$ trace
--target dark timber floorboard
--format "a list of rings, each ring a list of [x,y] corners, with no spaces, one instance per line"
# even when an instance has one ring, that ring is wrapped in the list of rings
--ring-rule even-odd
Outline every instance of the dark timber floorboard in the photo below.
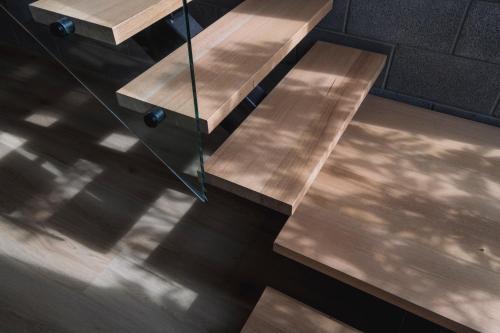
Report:
[[[2,48],[0,56],[0,332],[235,332],[241,329],[265,287],[269,286],[365,332],[414,332],[416,327],[425,327],[426,332],[442,332],[440,328],[419,318],[410,317],[403,311],[273,253],[272,244],[285,221],[285,217],[214,188],[209,188],[210,203],[204,204],[196,201],[180,183],[138,143],[125,152],[102,146],[101,142],[112,133],[127,135],[115,120],[58,67],[42,58]]]

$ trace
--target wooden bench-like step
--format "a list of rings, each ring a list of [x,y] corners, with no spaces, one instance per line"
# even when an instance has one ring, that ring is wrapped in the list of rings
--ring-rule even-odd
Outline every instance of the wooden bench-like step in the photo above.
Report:
[[[258,303],[243,328],[242,333],[307,333],[354,333],[360,332],[323,314],[271,288],[266,288]]]
[[[384,66],[386,56],[328,43],[318,42],[283,80],[208,161],[206,165],[207,182],[233,193],[288,215],[293,213],[370,89]]]
[[[128,39],[178,9],[182,7],[182,0],[61,0],[40,0],[30,4],[30,9],[33,16],[34,20],[40,23],[49,25],[63,17],[71,18],[75,23],[75,32],[86,37],[112,44],[117,45]]]
[[[193,38],[193,54],[195,66],[200,121],[203,132],[209,133],[221,122],[320,21],[332,9],[332,0],[247,0]],[[190,73],[189,73],[187,48],[185,44],[117,92],[120,105],[139,112],[145,112],[154,106],[169,110],[168,118],[181,126],[188,126],[192,129],[195,116]]]
[[[281,254],[437,323],[459,332],[498,333],[500,326],[500,200],[500,129],[372,96],[369,96],[320,173],[300,206],[284,227],[275,243],[275,251]]]

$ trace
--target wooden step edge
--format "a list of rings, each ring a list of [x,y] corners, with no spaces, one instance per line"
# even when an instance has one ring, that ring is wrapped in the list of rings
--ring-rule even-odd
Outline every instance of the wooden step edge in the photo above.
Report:
[[[475,332],[468,329],[471,329],[436,313],[408,301],[394,294],[389,293],[383,290],[351,276],[341,271],[332,268],[319,262],[313,260],[303,254],[288,248],[281,243],[278,237],[273,246],[273,251],[282,256],[339,281],[366,293],[374,296],[407,311],[418,315],[430,321],[458,332]]]
[[[290,333],[303,333],[307,332],[324,333],[355,333],[359,331],[328,316],[286,295],[271,288],[267,287],[258,302],[244,326],[241,333],[281,333],[285,332]]]
[[[197,131],[197,127],[196,122],[198,122],[201,133],[207,134],[211,133],[208,122],[204,119],[196,118],[195,113],[194,102],[192,103],[192,116],[189,116],[169,110],[165,110],[167,115],[165,122],[173,126],[191,131]],[[119,90],[116,94],[117,101],[119,105],[128,109],[129,110],[144,114],[152,110],[155,106],[126,94],[122,93]]]
[[[241,87],[241,90],[236,93],[224,103],[213,113],[206,119],[200,119],[201,122],[207,124],[207,134],[210,134],[226,117],[230,115],[233,110],[254,90],[261,81],[265,79],[267,75],[273,71],[288,54],[293,51],[298,44],[310,33],[333,8],[333,1],[328,1],[322,9],[318,11],[304,27],[291,37],[289,41],[282,46],[269,60],[260,70],[247,80],[246,84]]]
[[[135,13],[125,20],[115,25],[101,22],[97,19],[90,19],[66,14],[64,8],[57,12],[57,6],[64,6],[64,1],[56,2],[53,0],[45,0],[43,1],[37,1],[29,4],[29,8],[35,22],[46,25],[50,25],[65,17],[71,19],[75,24],[75,33],[82,36],[112,45],[118,45],[122,43],[153,24],[182,7],[182,0],[162,0],[155,4],[143,9],[142,11]],[[87,0],[82,0],[82,2],[90,2]]]
[[[223,156],[226,151],[241,151],[244,155],[245,143],[237,149],[230,148],[234,141],[238,142],[237,136],[247,137],[246,125],[251,128],[249,124],[259,117],[261,111],[259,107],[247,118],[243,124],[217,151],[206,163],[206,177],[207,183],[287,215],[292,215],[297,208],[336,145],[384,67],[387,57],[383,55],[354,49],[348,47],[322,42],[318,42],[288,74],[274,90],[279,90],[286,84],[288,78],[292,76],[297,67],[301,65],[302,61],[306,61],[315,49],[330,46],[345,50],[351,50],[359,53],[359,58],[370,55],[369,64],[374,67],[360,74],[363,78],[347,83],[348,87],[363,81],[363,88],[356,97],[355,102],[347,101],[350,114],[342,123],[342,127],[336,128],[333,124],[330,131],[335,130],[332,136],[317,144],[317,146],[327,146],[321,153],[321,157],[317,157],[317,163],[306,171],[309,173],[306,181],[297,185],[295,188],[300,187],[300,191],[294,194],[292,200],[284,194],[278,194],[276,197],[266,194],[264,190],[260,191],[252,188],[252,184],[238,179],[239,183],[224,175],[225,166],[219,169],[219,164],[224,165],[232,159],[238,159],[238,156]],[[273,98],[273,90],[260,105],[268,109],[267,113],[272,107],[268,101]],[[333,103],[330,113],[334,114],[338,103]],[[250,172],[253,170],[242,170],[241,173]],[[281,128],[272,128],[278,131]],[[234,168],[230,172],[234,174]],[[254,143],[248,143],[250,146]]]
[[[75,25],[75,34],[112,45],[118,45],[114,33],[111,26],[105,26],[82,20],[74,16],[65,15],[46,9],[37,1],[29,5],[30,11],[35,22],[49,26],[63,18],[67,17],[73,21]]]
[[[270,196],[268,196],[248,188],[244,187],[239,184],[232,182],[211,173],[210,172],[210,165],[205,165],[205,179],[206,183],[223,190],[243,198],[281,213],[290,217],[293,213],[293,207],[290,205]]]
[[[130,18],[116,26],[112,29],[115,35],[115,44],[118,45],[151,26],[157,22],[178,10],[183,8],[183,4],[182,0],[162,0],[157,4],[149,7],[142,12],[130,17]],[[150,18],[146,21],[140,17],[148,17]],[[189,3],[193,0],[188,0],[185,2]]]
[[[245,82],[238,86],[237,90],[223,102],[216,107],[208,110],[203,108],[202,88],[199,84],[200,80],[196,81],[198,88],[199,119],[201,131],[206,134],[210,134],[256,87],[320,22],[333,9],[333,1],[328,0],[319,8],[311,18],[280,47],[259,69],[247,78]],[[147,100],[148,96],[143,91],[143,87],[137,88],[149,73],[162,72],[161,68],[172,59],[187,59],[187,47],[185,44],[179,48],[116,92],[118,101],[121,106],[140,113],[145,113],[153,107],[159,107],[167,111],[167,118],[180,125],[188,124],[188,129],[193,129],[188,119],[195,119],[193,102],[185,98],[182,111],[173,107],[169,107],[168,102],[158,103],[163,105],[154,105]],[[195,64],[195,73],[197,73],[197,61],[213,48],[211,48],[198,50],[198,45],[204,45],[209,36],[220,29],[226,17],[223,17],[203,31],[193,39],[193,53]],[[187,62],[181,81],[185,81],[191,78],[188,74]],[[178,93],[192,98],[188,93],[179,89]],[[244,3],[232,10],[237,11]]]

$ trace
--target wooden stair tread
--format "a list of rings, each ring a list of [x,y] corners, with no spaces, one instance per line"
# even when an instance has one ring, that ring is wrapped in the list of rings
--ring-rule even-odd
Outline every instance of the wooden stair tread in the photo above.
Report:
[[[266,288],[258,303],[243,328],[242,333],[281,333],[285,332],[290,333],[301,333],[305,332],[312,333],[354,333],[358,331],[327,316],[285,295],[271,288]]]
[[[497,332],[500,325],[500,259],[500,204],[500,129],[376,97],[369,96],[318,176],[299,208],[287,222],[275,243],[275,251],[281,254],[458,332]]]
[[[76,26],[76,33],[87,37],[115,45],[119,44],[163,18],[169,14],[182,7],[182,0],[105,0],[40,0],[30,4],[30,9],[35,21],[48,25],[64,17],[72,18]]]
[[[383,55],[323,42],[318,42],[261,104],[206,163],[207,182],[243,197],[288,215],[292,214],[334,147],[383,68],[386,59]]]
[[[332,9],[332,0],[246,0],[234,9],[192,39],[201,128],[205,132],[210,133],[256,86],[320,21]],[[190,76],[187,58],[187,46],[184,45],[165,58],[147,71],[118,91],[118,99],[121,105],[138,112],[147,112],[153,105],[169,110],[169,118],[174,118],[177,123],[193,127],[192,120],[195,116]]]

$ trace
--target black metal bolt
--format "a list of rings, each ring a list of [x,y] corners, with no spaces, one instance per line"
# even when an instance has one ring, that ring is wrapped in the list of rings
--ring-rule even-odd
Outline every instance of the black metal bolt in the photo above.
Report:
[[[64,17],[50,25],[50,30],[53,35],[60,37],[65,37],[74,33],[75,31],[75,22],[70,19],[66,17]]]
[[[166,113],[164,109],[160,108],[154,108],[154,109],[147,113],[144,117],[144,121],[147,126],[151,128],[155,128],[160,124],[166,119]]]

